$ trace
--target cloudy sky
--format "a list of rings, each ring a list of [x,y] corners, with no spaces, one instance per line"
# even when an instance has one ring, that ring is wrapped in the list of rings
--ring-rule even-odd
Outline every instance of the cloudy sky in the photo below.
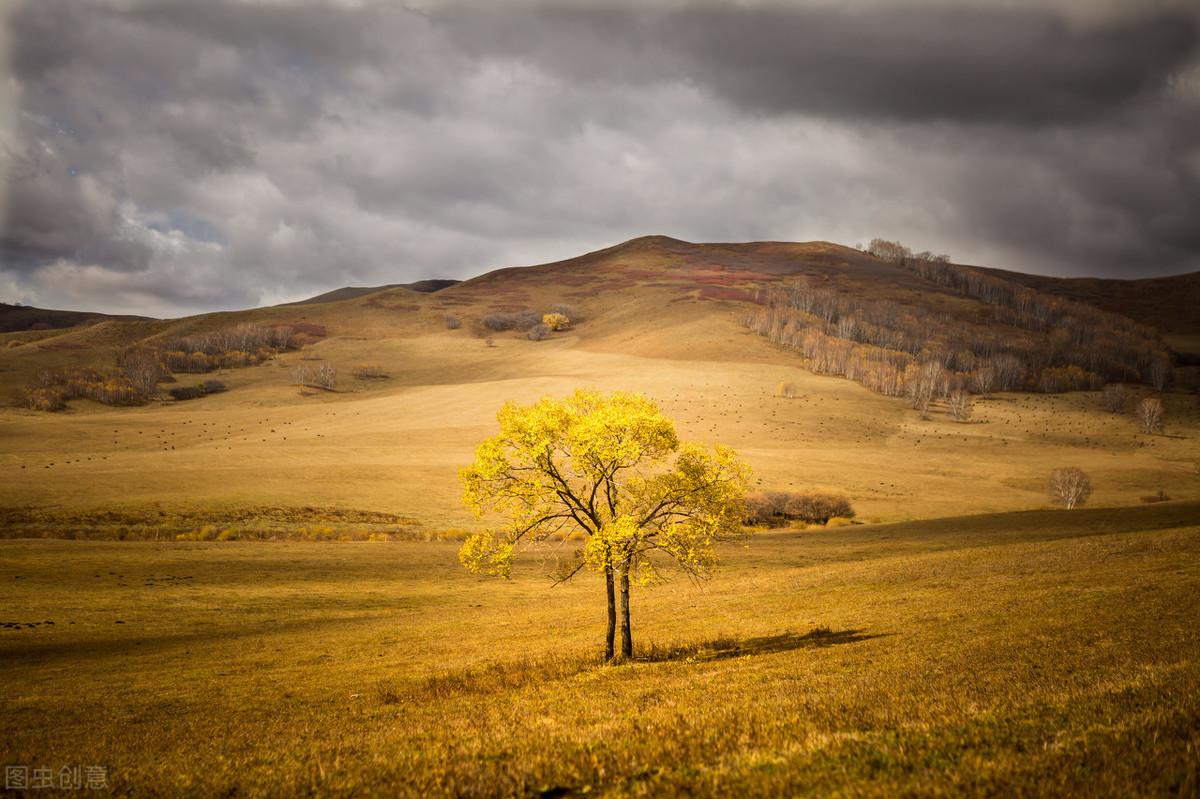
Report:
[[[881,235],[968,262],[1047,274],[1139,277],[1200,270],[1200,17],[1183,2],[884,2],[700,3],[371,2],[31,0],[3,4],[0,89],[0,302],[162,315],[280,303],[337,287],[474,275],[497,267],[556,260],[653,232],[696,241],[827,239],[853,245]]]

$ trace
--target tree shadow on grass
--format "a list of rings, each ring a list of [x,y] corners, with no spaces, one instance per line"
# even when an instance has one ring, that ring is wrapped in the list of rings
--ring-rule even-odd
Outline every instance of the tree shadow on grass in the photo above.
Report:
[[[803,634],[788,631],[775,635],[738,639],[730,637],[720,637],[704,641],[673,645],[661,645],[652,643],[635,651],[633,661],[641,662],[694,661],[703,662],[757,655],[772,654],[806,648],[820,648],[844,644],[851,644],[883,636],[885,634],[872,634],[856,629],[833,631],[826,627],[820,627]]]

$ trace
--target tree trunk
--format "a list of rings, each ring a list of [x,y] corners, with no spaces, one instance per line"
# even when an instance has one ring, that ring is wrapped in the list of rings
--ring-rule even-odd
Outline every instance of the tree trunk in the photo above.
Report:
[[[616,622],[616,606],[613,568],[607,565],[604,570],[607,596],[607,625],[605,658],[606,662],[614,659],[614,645]]]
[[[630,609],[629,605],[630,595],[629,569],[630,565],[627,561],[620,570],[620,604],[621,626],[621,653],[623,659],[631,659],[633,650],[630,617]]]

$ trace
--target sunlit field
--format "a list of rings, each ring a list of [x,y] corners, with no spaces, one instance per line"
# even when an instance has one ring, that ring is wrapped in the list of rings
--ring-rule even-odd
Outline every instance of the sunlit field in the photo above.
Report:
[[[623,666],[601,665],[603,590],[594,574],[554,587],[545,575],[556,548],[519,565],[512,581],[471,577],[458,566],[454,543],[10,541],[0,565],[6,599],[0,641],[5,677],[0,724],[3,762],[41,766],[99,764],[117,793],[239,795],[607,795],[837,793],[886,796],[907,793],[1194,795],[1200,788],[1200,632],[1200,505],[1175,502],[1137,508],[1017,513],[896,525],[765,533],[721,551],[726,568],[702,587],[680,580],[634,593],[636,662]]]

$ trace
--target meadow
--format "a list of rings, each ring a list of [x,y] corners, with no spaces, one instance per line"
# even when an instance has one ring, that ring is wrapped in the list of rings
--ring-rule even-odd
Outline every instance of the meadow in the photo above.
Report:
[[[737,255],[722,244],[690,254],[639,241],[563,264],[494,272],[432,295],[394,288],[338,301],[164,321],[105,321],[75,329],[0,333],[0,675],[0,760],[31,769],[102,765],[116,794],[277,796],[704,795],[1196,795],[1200,790],[1200,493],[1200,406],[1189,392],[1130,385],[1126,408],[1110,413],[1099,391],[976,395],[970,419],[956,422],[937,401],[927,416],[849,380],[810,373],[797,354],[772,346],[741,323],[761,281],[803,263],[818,278],[861,270],[853,291],[918,296],[916,279],[830,245],[760,245]],[[500,403],[566,395],[580,387],[641,392],[658,403],[685,441],[730,444],[753,469],[752,490],[843,494],[858,513],[839,527],[759,531],[743,544],[723,545],[716,579],[696,585],[681,576],[633,594],[634,661],[603,665],[604,592],[594,573],[556,587],[548,575],[577,542],[547,543],[519,561],[511,581],[474,577],[458,563],[458,542],[479,524],[464,508],[458,471],[495,427]],[[20,388],[44,369],[107,365],[144,337],[224,329],[242,322],[318,325],[329,334],[251,366],[211,371],[229,390],[184,402],[163,395],[140,407],[109,408],[81,398],[55,414],[19,407]],[[468,323],[488,313],[550,307],[563,300],[580,303],[580,323],[535,342],[513,331],[483,337]],[[1084,509],[1052,511],[1046,488],[1051,469],[1079,466],[1095,488]],[[1152,393],[1165,405],[1165,429],[1145,434],[1130,411]],[[329,366],[340,376],[333,391],[295,385],[296,370]]]
[[[0,651],[4,668],[0,760],[29,767],[102,764],[115,793],[146,795],[615,795],[712,794],[762,796],[811,792],[869,796],[961,794],[1194,795],[1200,788],[1200,606],[1200,504],[1171,502],[1135,508],[1011,513],[811,532],[775,531],[722,550],[725,568],[705,586],[679,579],[634,593],[636,661],[624,666],[601,665],[602,587],[594,574],[555,588],[544,574],[554,550],[524,561],[510,581],[471,577],[458,566],[453,542],[271,543],[179,543],[30,540],[5,542],[0,574],[6,597]]]

